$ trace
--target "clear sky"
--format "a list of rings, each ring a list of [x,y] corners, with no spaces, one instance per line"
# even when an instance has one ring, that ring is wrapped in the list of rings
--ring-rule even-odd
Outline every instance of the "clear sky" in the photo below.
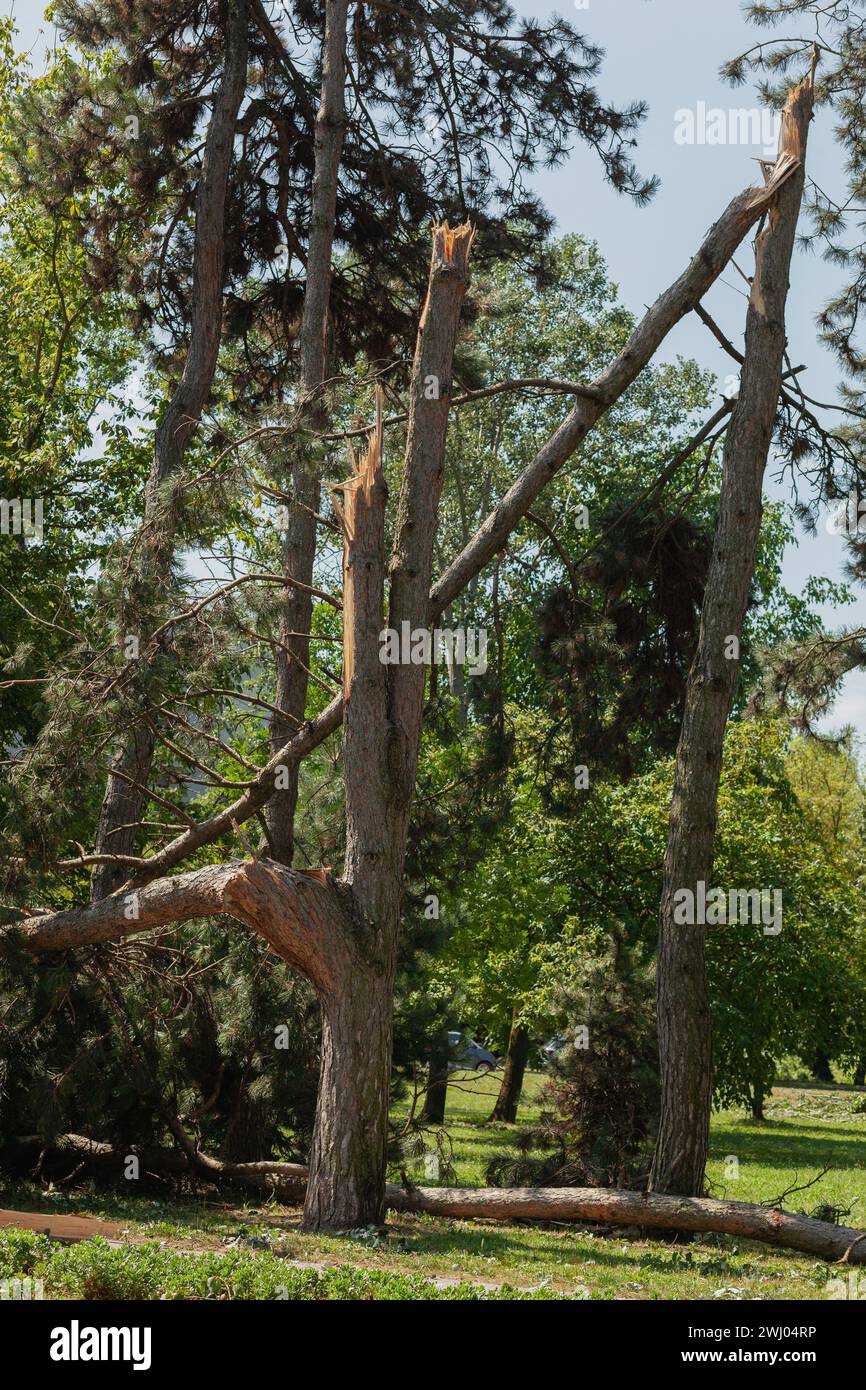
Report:
[[[598,242],[625,305],[638,314],[682,271],[708,228],[736,193],[761,176],[754,157],[764,154],[764,143],[688,144],[676,140],[678,111],[694,112],[755,106],[754,89],[749,85],[733,90],[718,79],[719,65],[773,31],[758,31],[744,21],[740,0],[512,0],[518,13],[543,17],[558,11],[607,53],[596,85],[603,100],[622,104],[641,99],[650,106],[634,156],[642,173],[661,176],[660,190],[648,207],[638,208],[603,183],[596,155],[579,148],[562,168],[539,175],[537,183],[562,232],[573,231]],[[836,273],[816,257],[796,251],[788,313],[788,332],[792,361],[809,365],[802,381],[809,394],[822,400],[835,400],[838,373],[834,358],[818,343],[814,316],[837,287]],[[843,544],[820,524],[816,538],[805,536],[786,555],[784,578],[788,588],[798,592],[809,573],[842,578]],[[665,357],[691,356],[719,375],[720,391],[730,368],[729,361],[693,314],[672,332],[664,348]],[[711,291],[706,304],[734,342],[741,340],[746,308],[745,287],[733,269]],[[831,117],[820,111],[810,133],[809,166],[823,186],[839,186],[840,159],[832,138]],[[42,21],[43,0],[0,0],[4,12],[16,14],[22,49],[35,44],[35,60],[53,33]],[[848,677],[832,722],[866,727],[866,672]],[[824,613],[827,624],[866,623],[866,594],[849,608]],[[747,273],[751,271],[752,252],[747,245],[738,260]],[[770,496],[787,496],[769,481]],[[803,37],[811,36],[807,26],[798,21]]]

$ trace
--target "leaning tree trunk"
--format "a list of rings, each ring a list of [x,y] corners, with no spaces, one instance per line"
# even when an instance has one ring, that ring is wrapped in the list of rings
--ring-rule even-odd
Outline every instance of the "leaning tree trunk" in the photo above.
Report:
[[[517,1020],[517,1010],[515,1009],[509,1039],[507,1054],[499,1094],[490,1119],[513,1124],[516,1120],[529,1052],[529,1033],[525,1026]]]
[[[153,460],[146,490],[140,567],[142,578],[163,588],[169,583],[173,526],[162,505],[161,488],[167,479],[178,473],[212,386],[221,340],[226,205],[237,117],[246,87],[248,49],[246,0],[229,0],[226,23],[226,60],[209,125],[196,196],[191,321],[189,343],[182,375],[174,390],[156,434]],[[148,794],[147,789],[155,747],[154,733],[139,723],[132,732],[124,731],[123,741],[113,758],[99,817],[95,847],[97,855],[133,855]],[[129,874],[123,863],[96,863],[91,876],[91,899],[95,901],[113,892]]]
[[[313,183],[301,333],[300,427],[314,436],[325,432],[329,415],[321,396],[328,369],[328,330],[333,244],[339,171],[345,124],[346,39],[348,0],[327,0],[322,48],[321,98],[315,126]],[[270,733],[272,755],[278,753],[305,718],[313,599],[308,589],[313,580],[321,489],[317,451],[300,442],[295,449],[291,475],[292,490],[285,547],[285,574],[302,586],[287,588],[276,659],[276,705],[279,711],[272,719]],[[266,811],[272,853],[281,862],[291,865],[294,852],[294,824],[298,793],[299,763],[286,767],[286,785],[275,791]]]
[[[658,1019],[662,1090],[660,1125],[650,1181],[652,1191],[697,1196],[704,1190],[712,1091],[710,1010],[705,957],[705,925],[699,921],[678,925],[674,917],[675,895],[686,889],[696,904],[699,884],[710,887],[724,736],[738,673],[739,643],[755,565],[762,513],[762,487],[780,390],[785,338],[785,310],[792,252],[804,183],[804,156],[813,100],[813,78],[805,78],[790,95],[783,113],[777,169],[787,160],[795,170],[783,185],[756,244],[756,264],[749,303],[740,390],[725,443],[719,518],[702,608],[698,647],[688,677],[684,715],[678,748],[661,901],[658,964]]]

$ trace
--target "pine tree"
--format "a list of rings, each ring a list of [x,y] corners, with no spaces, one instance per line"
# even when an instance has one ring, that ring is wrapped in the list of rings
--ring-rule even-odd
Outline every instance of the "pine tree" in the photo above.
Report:
[[[660,1092],[652,970],[641,964],[629,946],[622,925],[612,927],[606,953],[584,960],[582,987],[564,991],[559,1005],[567,1024],[568,1044],[552,1064],[553,1074],[542,1089],[540,1119],[517,1134],[517,1154],[498,1155],[491,1160],[486,1177],[496,1185],[619,1187],[637,1191],[646,1185],[657,1123]]]

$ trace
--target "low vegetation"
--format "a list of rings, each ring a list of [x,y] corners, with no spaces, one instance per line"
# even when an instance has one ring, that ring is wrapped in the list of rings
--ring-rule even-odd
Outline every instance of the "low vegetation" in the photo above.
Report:
[[[824,1299],[838,1271],[819,1261],[719,1235],[678,1242],[634,1238],[634,1232],[605,1228],[493,1224],[393,1214],[386,1230],[364,1228],[333,1237],[301,1231],[299,1210],[276,1205],[147,1198],[22,1184],[0,1190],[0,1203],[10,1208],[96,1215],[123,1226],[120,1245],[96,1239],[65,1247],[31,1232],[0,1230],[0,1278],[27,1277],[43,1280],[45,1296],[63,1298],[436,1299],[440,1298],[743,1299]],[[794,1186],[784,1205],[793,1210],[850,1211],[850,1220],[863,1225],[866,1208],[866,1110],[863,1093],[850,1088],[816,1088],[792,1084],[774,1090],[764,1122],[755,1122],[735,1110],[714,1117],[709,1174],[713,1195],[770,1204]],[[497,1089],[497,1077],[457,1074],[448,1089],[447,1136],[453,1151],[453,1181],[468,1186],[481,1184],[489,1158],[507,1148],[515,1130],[488,1122]],[[533,1121],[542,1077],[529,1074],[521,1120]]]

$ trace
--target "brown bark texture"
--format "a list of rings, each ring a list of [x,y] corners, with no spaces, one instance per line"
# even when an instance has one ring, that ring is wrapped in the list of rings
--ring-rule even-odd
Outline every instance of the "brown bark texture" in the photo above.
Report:
[[[301,372],[299,428],[315,437],[327,429],[328,413],[323,393],[329,362],[328,331],[333,241],[339,173],[345,122],[346,39],[348,0],[328,0],[325,10],[320,104],[316,118],[314,141],[314,167],[304,295],[300,335]],[[285,574],[305,587],[287,587],[281,622],[280,643],[275,655],[277,709],[269,728],[272,753],[276,756],[304,721],[309,678],[312,596],[308,591],[313,579],[321,485],[316,457],[302,442],[294,449],[285,548]],[[293,759],[286,764],[285,785],[273,792],[266,810],[272,852],[279,861],[291,865],[294,853],[299,762]]]
[[[490,1119],[510,1124],[516,1121],[528,1057],[530,1040],[527,1028],[517,1020],[516,1011],[512,1023],[500,1090]]]
[[[711,1026],[703,924],[675,925],[673,912],[676,892],[710,886],[724,736],[739,671],[739,644],[754,571],[762,514],[762,487],[781,387],[789,272],[805,178],[805,149],[813,102],[812,77],[807,77],[791,92],[783,113],[776,171],[787,170],[756,243],[756,262],[747,314],[744,357],[738,396],[725,442],[718,523],[702,607],[698,645],[688,677],[684,713],[677,754],[661,900],[657,984],[662,1097],[660,1125],[649,1186],[656,1192],[696,1196],[704,1191],[712,1090]]]
[[[237,117],[246,86],[248,46],[246,0],[228,0],[226,28],[226,61],[209,124],[196,198],[190,336],[183,371],[155,435],[154,454],[145,494],[141,563],[142,575],[163,585],[168,581],[172,544],[172,526],[162,504],[161,489],[166,480],[178,472],[212,387],[221,338],[226,203]],[[140,724],[127,734],[114,756],[100,813],[95,843],[97,854],[132,855],[147,796],[147,787],[156,743],[152,732]],[[117,888],[127,875],[122,863],[100,862],[92,868],[91,895],[96,900]]]

